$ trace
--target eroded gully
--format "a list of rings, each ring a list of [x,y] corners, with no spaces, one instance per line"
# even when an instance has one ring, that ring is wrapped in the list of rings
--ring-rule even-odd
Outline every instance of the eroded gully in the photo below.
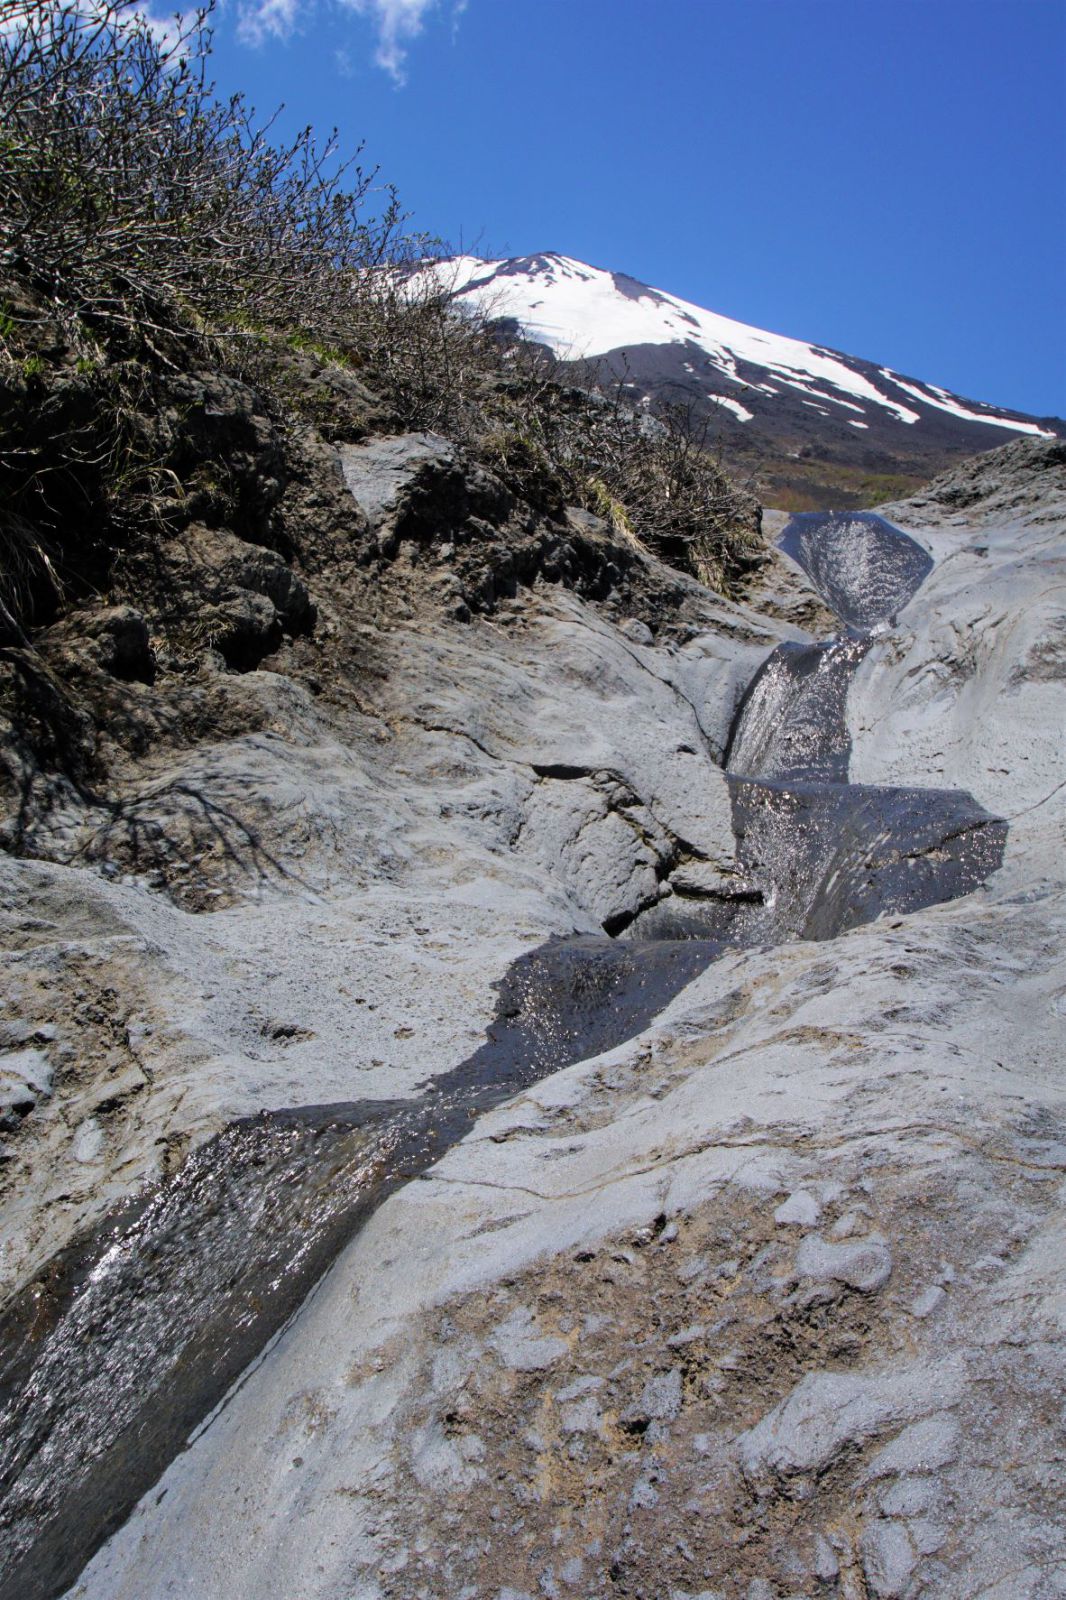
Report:
[[[822,644],[780,646],[756,674],[739,709],[727,757],[740,894],[675,908],[668,900],[637,919],[620,939],[581,937],[553,941],[521,957],[499,985],[495,1019],[481,1048],[414,1100],[301,1107],[236,1121],[190,1156],[181,1170],[55,1258],[0,1318],[0,1600],[51,1600],[62,1593],[275,1332],[291,1317],[338,1252],[388,1194],[429,1167],[471,1128],[472,1119],[552,1072],[632,1039],[723,949],[833,937],[889,911],[906,912],[971,892],[1001,863],[1007,827],[962,791],[849,784],[846,692],[871,642],[924,582],[932,563],[919,545],[871,513],[794,517],[781,541],[843,623],[840,637]]]

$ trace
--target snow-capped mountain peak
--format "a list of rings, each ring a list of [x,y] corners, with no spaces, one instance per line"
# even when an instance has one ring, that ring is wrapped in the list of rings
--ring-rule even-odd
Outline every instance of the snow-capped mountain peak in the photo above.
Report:
[[[1038,419],[960,397],[942,387],[899,374],[888,367],[748,325],[649,286],[629,276],[552,252],[493,261],[463,254],[433,267],[459,302],[470,304],[485,316],[515,323],[529,340],[545,345],[563,362],[596,361],[628,384],[635,402],[681,400],[711,422],[712,430],[766,458],[775,448],[782,458],[811,457],[925,478],[959,456],[974,454],[1021,433],[1053,437],[1066,431],[1056,419]]]

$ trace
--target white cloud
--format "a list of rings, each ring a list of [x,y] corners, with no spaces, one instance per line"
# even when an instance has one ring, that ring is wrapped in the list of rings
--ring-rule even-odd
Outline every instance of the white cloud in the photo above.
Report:
[[[442,5],[443,0],[331,0],[335,6],[366,19],[373,27],[376,39],[373,61],[390,76],[398,88],[406,82],[406,61],[409,47],[421,32],[427,16]],[[244,42],[256,45],[287,38],[302,21],[324,4],[324,0],[240,0],[238,15],[238,34]],[[453,39],[461,16],[467,8],[468,0],[452,0],[451,9]],[[351,51],[343,47],[337,52],[338,66],[346,73],[351,70]]]
[[[374,58],[375,62],[392,77],[398,87],[406,82],[405,64],[408,45],[421,32],[425,15],[436,6],[438,0],[341,0],[349,8],[373,21],[377,32],[377,47]]]
[[[238,34],[244,43],[260,45],[271,39],[285,39],[292,33],[300,11],[308,9],[306,5],[301,6],[301,0],[247,0],[240,5],[238,17]]]

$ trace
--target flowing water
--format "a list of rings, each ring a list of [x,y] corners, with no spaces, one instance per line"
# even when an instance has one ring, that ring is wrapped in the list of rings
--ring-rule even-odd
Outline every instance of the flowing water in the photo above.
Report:
[[[965,791],[849,784],[850,741],[845,713],[850,684],[872,642],[871,630],[882,630],[916,592],[934,565],[920,545],[874,513],[815,514],[794,517],[782,535],[781,546],[806,572],[813,586],[847,626],[842,638],[809,647],[786,644],[775,650],[753,681],[739,711],[727,754],[738,871],[763,887],[762,917],[753,919],[761,943],[784,938],[829,939],[889,911],[909,912],[972,892],[1001,864],[1007,828]]]
[[[880,518],[867,514],[798,516],[781,540],[846,626],[844,636],[824,644],[780,646],[755,676],[738,712],[728,755],[739,894],[678,913],[669,902],[631,926],[624,941],[589,937],[553,941],[516,961],[499,987],[496,1017],[481,1048],[414,1100],[295,1108],[235,1122],[189,1157],[180,1171],[54,1259],[0,1321],[0,1600],[49,1600],[62,1593],[251,1361],[298,1307],[345,1243],[386,1195],[430,1166],[483,1113],[539,1078],[638,1035],[722,949],[798,938],[828,939],[889,910],[904,912],[970,892],[1000,864],[1007,828],[963,792],[851,785],[846,694],[871,638],[915,593],[932,565],[922,548]]]
[[[847,628],[867,631],[891,620],[914,595],[932,570],[933,560],[917,542],[873,512],[838,513],[824,512],[795,515],[783,531],[779,545],[807,574],[819,595]]]

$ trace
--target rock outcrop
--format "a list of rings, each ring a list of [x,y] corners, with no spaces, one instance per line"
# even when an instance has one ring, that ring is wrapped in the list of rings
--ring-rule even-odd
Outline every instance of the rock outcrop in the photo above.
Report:
[[[128,1361],[154,1349],[160,1405],[121,1413],[131,1446],[109,1478],[74,1409],[36,1434],[48,1371],[23,1406],[5,1481],[6,1550],[0,1593],[140,1600],[179,1594],[391,1600],[537,1597],[1054,1596],[1066,1579],[1054,1501],[1062,1449],[1062,981],[1066,492],[1058,443],[1026,440],[885,514],[928,553],[929,573],[844,653],[848,680],[822,697],[815,641],[787,616],[823,617],[832,587],[778,557],[772,607],[728,604],[637,551],[594,517],[539,517],[433,437],[408,435],[321,451],[291,492],[295,509],[318,482],[338,560],[284,541],[237,553],[217,530],[190,528],[180,558],[210,568],[210,626],[183,673],[153,671],[154,599],[185,576],[56,629],[40,653],[41,695],[87,721],[98,777],[44,770],[49,744],[32,727],[20,743],[27,778],[0,868],[5,963],[3,1262],[9,1394],[72,1313],[100,1348],[101,1395],[135,1395]],[[962,895],[834,901],[832,852],[818,868],[822,910],[765,920],[799,881],[736,843],[737,782],[723,766],[745,690],[782,644],[790,686],[763,674],[764,721],[748,728],[749,774],[775,759],[782,784],[811,747],[775,735],[777,695],[839,718],[812,782],[868,785],[872,794],[965,791],[970,808],[907,852],[879,812],[861,844],[869,881],[942,872],[964,830],[1006,821]],[[202,1360],[174,1345],[135,1253],[145,1237],[213,1268],[184,1299],[238,1285],[229,1372],[216,1331]],[[657,946],[675,912],[705,938]],[[129,1286],[109,1339],[108,1274]],[[186,1450],[163,1438],[199,1423]],[[553,942],[578,934],[596,959]],[[73,1511],[55,1485],[81,1482]]]

